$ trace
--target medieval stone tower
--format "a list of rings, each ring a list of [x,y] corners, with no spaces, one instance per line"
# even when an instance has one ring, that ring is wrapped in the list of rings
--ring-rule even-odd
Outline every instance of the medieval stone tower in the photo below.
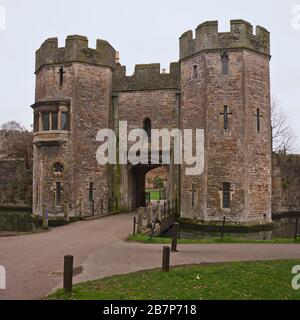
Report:
[[[39,214],[46,209],[51,214],[60,214],[67,207],[72,215],[119,211],[130,211],[144,205],[145,177],[147,172],[164,164],[132,165],[115,165],[99,166],[96,160],[96,152],[99,145],[96,141],[98,129],[111,128],[117,133],[118,121],[128,121],[128,130],[142,128],[148,131],[152,129],[205,129],[205,170],[201,176],[185,176],[185,166],[166,165],[168,171],[167,198],[173,203],[178,203],[178,213],[182,219],[201,224],[221,221],[225,215],[232,224],[267,224],[271,222],[271,135],[269,62],[270,58],[270,36],[267,30],[258,26],[254,35],[253,26],[242,20],[233,20],[229,33],[218,33],[218,22],[207,22],[199,25],[194,38],[192,30],[185,33],[180,37],[180,60],[171,64],[169,73],[161,72],[159,64],[137,65],[132,76],[126,76],[126,67],[119,65],[114,48],[106,41],[98,40],[96,49],[88,49],[88,40],[81,36],[68,36],[65,48],[58,48],[57,38],[48,39],[36,53],[36,102],[33,106],[34,112],[34,213]]]

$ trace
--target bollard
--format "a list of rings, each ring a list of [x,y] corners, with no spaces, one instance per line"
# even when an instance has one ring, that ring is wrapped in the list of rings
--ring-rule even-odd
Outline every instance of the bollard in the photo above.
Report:
[[[163,250],[162,268],[162,270],[165,272],[169,272],[170,268],[170,247],[164,247]]]
[[[173,252],[178,252],[177,247],[177,239],[173,238],[175,239],[172,239],[172,243],[171,250]]]
[[[222,229],[221,240],[225,239],[224,238],[225,229],[226,217],[224,217],[223,222]]]
[[[44,230],[48,230],[48,209],[44,209],[43,211],[42,222],[42,227]]]
[[[178,252],[177,248],[179,236],[179,223],[174,223],[173,228],[173,235],[171,251],[174,252]]]
[[[134,217],[133,228],[133,236],[137,235],[136,234],[136,217]]]
[[[179,232],[180,234],[180,226],[178,222],[176,222],[175,224],[174,222],[174,226],[173,237],[175,239],[179,239],[180,237]]]
[[[64,271],[63,286],[65,294],[70,294],[72,293],[73,279],[73,256],[72,256],[69,255],[64,257]]]
[[[67,203],[65,203],[64,212],[64,220],[68,225],[70,221],[69,216],[69,204]]]

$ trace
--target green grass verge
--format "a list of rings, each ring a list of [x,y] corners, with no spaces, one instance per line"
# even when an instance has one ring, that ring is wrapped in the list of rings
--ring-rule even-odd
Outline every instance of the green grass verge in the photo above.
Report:
[[[146,189],[146,192],[150,192],[150,200],[153,201],[160,200],[159,197],[159,190],[153,189]]]
[[[296,241],[293,239],[287,239],[261,240],[246,240],[242,238],[236,237],[237,238],[224,237],[224,239],[218,238],[214,238],[192,239],[179,239],[178,242],[180,244],[202,244],[225,243],[242,243],[273,244],[279,244],[300,243],[300,238]],[[131,241],[152,244],[171,244],[172,240],[171,238],[159,238],[153,237],[153,238],[145,236],[139,235],[130,235],[126,240]]]
[[[148,271],[113,277],[81,284],[75,286],[72,295],[64,295],[62,289],[47,298],[50,300],[123,300],[127,299],[134,300],[233,300],[259,300],[263,299],[272,300],[300,300],[300,290],[293,290],[291,284],[293,278],[292,269],[295,265],[299,265],[300,261],[286,260],[288,261],[276,261],[232,263],[193,266],[173,268],[169,273],[165,273],[159,270]]]

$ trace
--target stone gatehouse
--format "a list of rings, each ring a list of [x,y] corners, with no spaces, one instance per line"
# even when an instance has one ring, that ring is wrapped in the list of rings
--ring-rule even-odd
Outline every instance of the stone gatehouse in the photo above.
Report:
[[[33,108],[34,122],[33,211],[38,214],[47,209],[51,215],[61,213],[67,204],[72,215],[122,211],[131,211],[145,204],[145,175],[163,164],[115,165],[100,166],[96,160],[96,152],[99,146],[95,136],[100,129],[109,128],[117,130],[119,121],[128,121],[128,130],[140,128],[148,129],[203,129],[205,133],[205,159],[204,174],[196,176],[186,176],[185,165],[168,165],[167,197],[171,203],[178,203],[178,216],[197,223],[213,223],[221,221],[225,215],[229,223],[249,225],[272,223],[272,167],[270,97],[270,33],[259,25],[254,33],[252,25],[242,20],[232,20],[230,33],[219,33],[217,20],[199,24],[193,36],[193,31],[184,32],[179,41],[179,61],[170,64],[169,72],[161,71],[160,64],[136,65],[133,75],[127,76],[125,67],[119,63],[118,54],[107,41],[97,40],[96,49],[89,48],[87,38],[79,35],[67,36],[65,47],[58,47],[58,38],[47,39],[36,53],[36,93]]]

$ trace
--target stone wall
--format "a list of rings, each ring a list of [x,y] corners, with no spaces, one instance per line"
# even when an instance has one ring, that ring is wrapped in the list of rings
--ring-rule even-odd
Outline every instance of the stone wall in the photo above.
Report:
[[[217,23],[202,24],[196,31],[196,39],[187,42],[181,38],[181,84],[182,100],[181,121],[183,129],[205,129],[205,166],[204,173],[200,176],[186,176],[183,165],[181,184],[181,217],[199,222],[220,222],[225,215],[228,222],[240,224],[267,224],[271,222],[271,136],[270,103],[269,60],[268,51],[261,52],[262,48],[266,49],[268,38],[255,49],[247,42],[253,35],[244,42],[241,40],[253,31],[249,24],[235,21],[232,25],[232,32],[226,35],[218,33]],[[231,203],[230,208],[223,208],[223,183],[230,183],[230,195]],[[228,74],[222,74],[222,55],[224,51],[228,57]],[[228,127],[224,129],[224,109],[226,105],[228,112]],[[257,109],[260,109],[260,130],[258,130],[256,117]],[[242,30],[236,40],[232,35],[237,31],[236,27]],[[224,38],[229,38],[228,42],[220,40]],[[235,40],[236,48],[231,48]]]
[[[283,214],[283,213],[300,212],[300,155],[289,155],[277,154],[273,153],[273,178],[272,185],[273,189],[272,200],[272,210],[274,215]]]
[[[104,213],[108,211],[109,184],[107,167],[98,165],[96,158],[96,153],[100,144],[96,140],[98,130],[109,128],[110,124],[112,88],[112,69],[115,65],[116,52],[107,41],[98,40],[96,49],[88,48],[88,39],[76,35],[67,37],[65,48],[58,48],[57,39],[48,39],[37,52],[36,65],[36,100],[33,106],[35,116],[40,118],[43,112],[51,112],[56,109],[60,112],[68,112],[69,122],[69,128],[65,129],[43,132],[41,120],[37,129],[34,134],[34,213],[41,215],[43,210],[48,210],[50,214],[61,214],[65,209],[65,205],[69,206],[71,215],[86,214],[92,214],[93,208],[89,189],[92,183],[94,207]],[[55,198],[57,182],[61,184],[62,190],[62,198],[60,204],[56,202]],[[63,171],[60,175],[55,173],[54,166],[57,162],[63,166]],[[63,83],[60,74],[63,68]]]
[[[0,162],[0,207],[32,207],[32,169],[26,169],[24,160],[8,159],[2,160]]]

